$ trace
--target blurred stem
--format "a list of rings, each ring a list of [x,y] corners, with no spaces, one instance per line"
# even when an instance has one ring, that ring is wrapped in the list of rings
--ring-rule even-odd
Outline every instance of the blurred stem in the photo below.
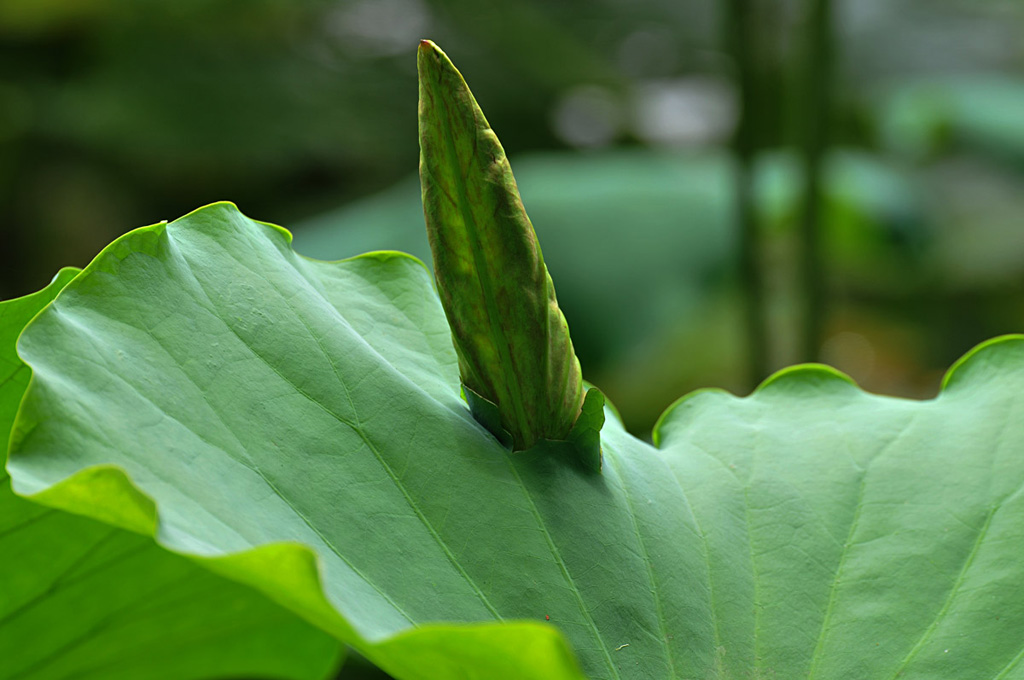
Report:
[[[767,327],[765,318],[762,279],[759,263],[762,249],[761,234],[754,193],[754,161],[758,146],[756,112],[759,108],[758,83],[756,63],[754,14],[751,0],[727,0],[725,25],[727,41],[735,62],[737,82],[739,115],[732,147],[735,155],[736,211],[740,237],[739,267],[744,298],[744,318],[748,347],[748,359],[751,385],[755,385],[768,375]]]
[[[807,0],[806,38],[800,73],[801,77],[801,138],[804,175],[804,188],[802,214],[800,229],[800,284],[804,304],[803,323],[800,340],[800,359],[804,361],[816,361],[822,343],[825,315],[824,253],[822,248],[823,186],[831,113],[831,87],[833,48],[830,0]]]

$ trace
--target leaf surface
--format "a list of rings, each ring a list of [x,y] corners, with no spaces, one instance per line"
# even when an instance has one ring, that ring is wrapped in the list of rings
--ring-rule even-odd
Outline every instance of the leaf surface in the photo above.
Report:
[[[338,664],[340,651],[336,641],[253,590],[223,578],[157,546],[152,540],[96,521],[32,503],[13,494],[7,472],[0,471],[0,679],[95,680],[126,678],[175,680],[247,675],[314,680],[327,677]],[[79,272],[71,268],[62,270],[46,290],[0,304],[0,437],[6,442],[31,373],[15,353],[15,341],[26,324]]]
[[[408,256],[379,252],[339,263],[314,262],[294,254],[285,231],[244,218],[231,206],[218,203],[172,223],[133,232],[114,243],[27,328],[18,349],[36,374],[15,427],[10,465],[17,489],[43,502],[151,532],[171,550],[197,556],[209,568],[255,587],[356,647],[397,677],[574,677],[575,669],[555,630],[567,636],[589,678],[739,678],[743,677],[1022,678],[1024,500],[1024,482],[1024,339],[1011,336],[981,347],[953,370],[937,400],[914,402],[868,395],[828,367],[800,367],[777,374],[748,399],[713,391],[694,394],[669,409],[656,431],[658,448],[626,435],[610,414],[603,432],[605,466],[600,476],[567,466],[535,450],[510,455],[467,411],[445,319],[425,268]],[[118,494],[89,493],[100,479]]]

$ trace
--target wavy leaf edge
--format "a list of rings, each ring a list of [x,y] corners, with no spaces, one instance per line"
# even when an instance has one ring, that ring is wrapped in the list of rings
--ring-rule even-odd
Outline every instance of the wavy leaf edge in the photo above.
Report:
[[[960,376],[982,355],[994,349],[998,352],[1002,346],[1024,343],[1024,333],[1008,333],[980,342],[957,359],[944,374],[936,396],[925,399],[916,399],[872,393],[865,390],[849,375],[838,369],[826,364],[812,362],[797,364],[780,369],[765,379],[747,396],[738,396],[725,389],[713,387],[696,389],[675,400],[664,410],[655,423],[652,434],[655,447],[660,448],[663,439],[662,428],[677,409],[692,400],[707,396],[738,400],[752,399],[763,395],[767,391],[815,382],[820,386],[830,382],[833,388],[854,390],[859,394],[905,402],[920,403],[934,402],[940,399],[953,388],[959,385]]]

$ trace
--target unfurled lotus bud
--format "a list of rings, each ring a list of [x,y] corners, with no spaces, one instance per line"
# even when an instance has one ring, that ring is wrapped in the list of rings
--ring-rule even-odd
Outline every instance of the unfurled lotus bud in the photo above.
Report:
[[[438,290],[450,325],[466,395],[476,417],[494,432],[497,424],[510,435],[513,450],[531,449],[539,440],[568,440],[580,414],[584,396],[580,367],[532,226],[524,209],[505,153],[458,70],[435,44],[423,40],[418,51],[420,164],[423,203]],[[586,429],[593,431],[593,420]]]

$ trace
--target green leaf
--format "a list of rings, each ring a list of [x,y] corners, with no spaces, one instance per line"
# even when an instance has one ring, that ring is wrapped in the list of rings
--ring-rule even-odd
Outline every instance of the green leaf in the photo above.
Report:
[[[18,336],[31,319],[56,296],[59,291],[81,271],[76,268],[67,267],[60,270],[48,286],[41,291],[19,298],[0,302],[0,438],[6,445],[20,403],[30,379],[31,372],[18,356],[15,347]],[[6,448],[3,448],[3,460],[6,460]]]
[[[437,514],[451,499],[443,471],[423,485],[413,478],[438,463],[417,453],[449,444],[470,452],[475,472],[461,482],[469,486],[507,468],[507,452],[473,420],[459,396],[457,367],[445,321],[424,266],[406,255],[382,252],[337,264],[313,262],[293,254],[284,230],[248,221],[232,206],[219,203],[174,222],[136,230],[113,243],[41,314],[33,328],[76,328],[64,349],[27,331],[18,347],[36,374],[17,423],[11,468],[18,471],[18,490],[45,504],[90,515],[127,529],[156,534],[159,542],[220,574],[256,587],[363,652],[382,667],[406,677],[579,677],[571,653],[543,610],[521,611],[535,622],[501,626],[410,627],[443,619],[472,623],[496,619],[496,611],[456,557],[460,548],[443,537],[481,519],[486,499],[468,494],[446,519]],[[127,452],[150,471],[108,457],[117,450]],[[86,299],[115,306],[80,316]],[[152,483],[176,499],[174,510],[153,494]],[[75,438],[50,449],[54,427]],[[27,454],[38,443],[56,458]],[[420,433],[396,425],[423,421]],[[520,510],[507,521],[527,520]]]
[[[151,540],[93,520],[41,506],[13,495],[7,473],[0,467],[0,625],[0,679],[75,679],[138,678],[174,680],[246,675],[314,680],[328,676],[338,665],[340,652],[337,642],[249,588],[217,576],[180,556],[169,554]],[[6,442],[31,373],[15,352],[15,341],[26,324],[79,272],[67,267],[42,292],[0,303],[0,437]]]
[[[160,543],[254,587],[349,642],[398,678],[469,677],[578,678],[556,630],[568,637],[587,676],[594,678],[1012,678],[1024,675],[1024,564],[1019,556],[1024,530],[1024,337],[1007,337],[980,347],[953,370],[939,398],[918,403],[866,394],[835,370],[811,365],[783,371],[745,400],[715,390],[691,395],[666,412],[657,430],[657,449],[626,434],[612,416],[604,427],[604,474],[560,464],[540,451],[510,454],[468,413],[442,311],[424,267],[405,255],[377,253],[338,263],[315,262],[295,255],[283,230],[248,220],[221,203],[171,223],[129,233],[105,251],[24,331],[19,350],[36,373],[16,425],[10,466],[17,489],[50,504],[153,530]],[[90,492],[99,477],[121,494]]]
[[[505,153],[459,72],[437,46],[424,39],[418,50],[419,92],[420,169],[424,210],[439,294],[450,324],[463,383],[474,393],[497,406],[503,428],[512,435],[514,450],[530,449],[540,439],[565,440],[578,417],[583,400],[581,371],[533,227],[524,209]]]
[[[919,78],[891,84],[877,106],[881,137],[893,150],[919,157],[933,155],[949,146],[984,152],[993,157],[1003,159],[1017,166],[1024,155],[1024,123],[1018,113],[1024,105],[1024,82],[1020,77],[975,73],[976,74]]]

